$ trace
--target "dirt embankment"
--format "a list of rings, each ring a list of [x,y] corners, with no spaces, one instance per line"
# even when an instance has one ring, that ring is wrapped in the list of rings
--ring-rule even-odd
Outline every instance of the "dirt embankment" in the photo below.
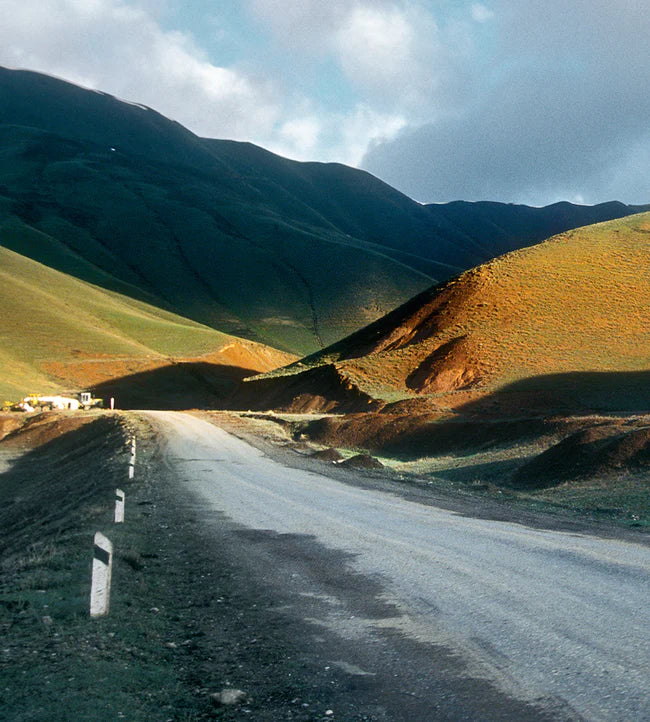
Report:
[[[69,414],[50,412],[22,418],[23,424],[4,438],[0,447],[4,457],[9,457],[9,469],[0,478],[0,488],[3,502],[0,506],[0,552],[6,563],[7,556],[29,548],[34,543],[47,544],[75,526],[79,518],[91,513],[97,498],[104,494],[113,495],[116,479],[104,466],[106,454],[120,448],[124,442],[123,427],[118,417],[92,414]]]
[[[569,424],[566,420],[537,418],[521,419],[482,420],[444,414],[379,413],[375,414],[352,414],[345,416],[330,416],[298,423],[296,433],[303,434],[314,441],[327,446],[367,449],[374,452],[406,459],[413,459],[425,456],[446,454],[472,452],[500,445],[516,444],[528,439],[539,439],[553,437],[567,428]]]
[[[564,482],[610,476],[624,472],[637,472],[650,470],[650,427],[626,428],[625,422],[613,422],[599,426],[585,429],[572,434],[537,456],[517,470],[513,480],[516,486],[524,488],[543,488],[555,486]]]
[[[293,421],[284,427],[297,439],[328,449],[373,453],[383,462],[407,474],[432,479],[431,484],[456,485],[473,493],[485,492],[511,503],[551,505],[588,518],[608,519],[632,527],[647,526],[650,522],[647,474],[650,468],[650,416],[577,416],[484,418],[443,413],[389,413],[386,409],[380,413],[337,415]],[[398,412],[400,404],[390,407]]]
[[[7,414],[0,414],[0,441],[10,434],[18,430],[22,426],[26,419],[26,417],[16,413],[9,413]]]
[[[127,481],[128,435],[126,420],[114,413],[46,413],[22,418],[24,425],[0,443],[0,461],[4,461],[0,475],[0,669],[0,718],[8,720],[44,720],[62,722],[73,719],[134,720],[201,719],[200,713],[212,711],[208,695],[197,696],[172,648],[164,646],[173,640],[180,646],[189,636],[173,618],[192,596],[188,589],[165,589],[167,579],[156,555],[175,557],[179,550],[160,551],[172,542],[150,515],[157,501],[142,480]],[[94,620],[88,616],[93,539],[95,531],[103,531],[114,543],[113,580],[110,616]],[[126,490],[128,520],[123,529],[112,523],[116,487]]]
[[[329,364],[287,376],[253,379],[244,382],[228,403],[228,408],[240,410],[281,410],[294,413],[327,412],[335,410],[338,414],[362,410],[366,411],[381,408],[384,404],[375,400],[346,378],[335,365]]]

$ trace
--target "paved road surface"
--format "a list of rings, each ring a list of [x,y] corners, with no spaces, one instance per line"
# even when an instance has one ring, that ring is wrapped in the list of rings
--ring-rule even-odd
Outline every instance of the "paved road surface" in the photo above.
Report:
[[[540,719],[650,720],[650,550],[646,546],[574,534],[532,529],[517,524],[474,519],[402,499],[394,494],[363,489],[321,475],[284,467],[250,446],[201,419],[182,413],[148,412],[163,437],[166,463],[187,491],[198,496],[203,506],[225,515],[243,528],[311,538],[327,549],[345,553],[348,567],[368,579],[368,590],[381,586],[381,601],[393,612],[364,618],[350,615],[344,599],[327,599],[330,612],[316,622],[334,633],[362,644],[377,630],[388,630],[423,647],[452,649],[462,659],[465,676],[486,680],[504,696],[539,705]],[[372,674],[372,670],[355,670],[360,674]]]

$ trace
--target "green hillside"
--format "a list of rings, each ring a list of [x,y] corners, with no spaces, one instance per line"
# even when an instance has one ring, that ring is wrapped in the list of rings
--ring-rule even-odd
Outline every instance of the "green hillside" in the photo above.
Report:
[[[427,287],[511,249],[532,244],[567,228],[629,214],[635,210],[617,202],[589,208],[560,204],[543,209],[488,203],[421,206],[367,173],[336,164],[295,163],[246,143],[202,139],[150,109],[39,74],[0,69],[0,245],[86,281],[153,304],[217,329],[302,354],[317,350],[376,319]]]
[[[16,399],[30,392],[54,391],[74,382],[73,372],[87,376],[77,380],[93,382],[93,373],[88,372],[88,366],[96,367],[94,374],[101,370],[101,378],[119,376],[123,368],[149,368],[169,364],[172,360],[210,355],[237,344],[243,352],[245,345],[252,355],[257,347],[192,321],[114,292],[107,291],[54,270],[4,248],[0,248],[0,366],[0,398]]]

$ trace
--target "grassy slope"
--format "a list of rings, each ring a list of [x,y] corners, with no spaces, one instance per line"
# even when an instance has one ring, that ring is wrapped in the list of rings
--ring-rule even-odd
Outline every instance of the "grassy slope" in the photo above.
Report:
[[[219,329],[301,353],[311,352],[369,323],[437,281],[506,251],[538,241],[554,232],[580,224],[630,213],[632,209],[616,203],[588,209],[567,205],[539,209],[488,203],[421,206],[368,174],[336,164],[298,163],[281,158],[249,144],[201,139],[156,112],[38,74],[0,69],[0,244],[88,282],[150,302]]]
[[[650,214],[641,215],[573,231],[532,248],[514,252],[466,273],[444,291],[444,302],[434,301],[431,307],[435,317],[426,312],[417,319],[417,327],[401,336],[399,330],[390,342],[394,349],[383,354],[385,361],[409,374],[415,370],[413,364],[423,362],[444,344],[459,341],[459,349],[431,362],[431,370],[450,374],[450,384],[427,377],[426,363],[422,370],[423,390],[454,390],[456,381],[463,387],[463,378],[451,378],[452,371],[463,365],[475,375],[467,382],[501,386],[533,376],[578,371],[638,371],[647,369],[650,357],[650,265],[647,250]]]
[[[453,407],[502,389],[532,394],[576,389],[597,406],[609,408],[645,393],[645,372],[650,371],[650,260],[646,249],[650,231],[650,214],[642,214],[565,233],[535,247],[513,252],[468,272],[439,288],[434,288],[360,332],[291,368],[292,373],[305,367],[334,362],[344,378],[371,396],[388,400],[424,394]],[[621,397],[610,391],[619,387]]]
[[[33,391],[44,391],[60,388],[65,379],[55,379],[45,371],[57,364],[63,368],[85,360],[108,363],[113,359],[136,359],[159,362],[171,358],[195,357],[211,354],[241,341],[203,325],[111,291],[107,291],[61,273],[6,249],[0,248],[0,358],[3,372],[0,381],[0,396],[11,398]],[[247,344],[250,349],[255,349],[255,344]]]

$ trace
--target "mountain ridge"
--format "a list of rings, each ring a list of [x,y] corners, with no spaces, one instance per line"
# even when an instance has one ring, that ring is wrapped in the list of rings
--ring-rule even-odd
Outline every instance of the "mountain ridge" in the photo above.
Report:
[[[368,173],[337,164],[301,163],[285,159],[249,143],[201,138],[151,109],[33,72],[0,69],[0,245],[90,282],[154,304],[217,329],[303,355],[328,345],[375,320],[426,288],[507,251],[539,241],[560,230],[609,217],[631,214],[636,208],[614,203],[591,207],[561,206],[539,209],[497,203],[420,205]]]

